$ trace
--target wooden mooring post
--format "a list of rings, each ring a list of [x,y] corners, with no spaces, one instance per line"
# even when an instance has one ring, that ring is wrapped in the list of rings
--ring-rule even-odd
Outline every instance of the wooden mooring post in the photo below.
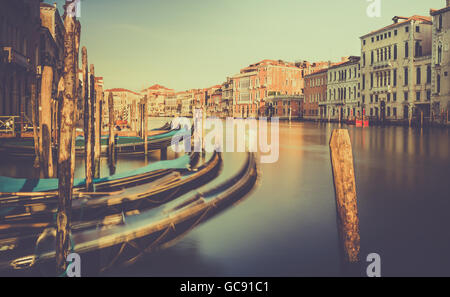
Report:
[[[344,129],[335,129],[332,133],[330,144],[331,159],[337,211],[337,222],[343,260],[344,268],[349,273],[359,273],[360,249],[359,219],[358,214],[356,188],[352,149],[348,130]]]
[[[143,123],[144,137],[143,135],[144,141],[144,153],[147,158],[148,154],[148,109],[147,96],[145,96],[143,100],[142,109],[143,107]]]
[[[93,162],[94,178],[100,178],[100,173],[101,151],[101,144],[102,122],[102,94],[97,93],[95,86],[95,75],[94,68],[92,65],[91,74],[91,84],[93,89],[91,94],[94,98],[93,102],[95,102],[94,107],[94,126],[93,124],[94,132],[94,160]]]
[[[115,172],[115,134],[114,129],[115,129],[114,108],[114,101],[112,92],[110,92],[108,98],[109,120],[109,129],[108,150],[108,161],[110,170],[110,174],[114,174]]]
[[[85,165],[86,187],[86,191],[93,192],[93,181],[92,160],[91,156],[92,152],[92,116],[93,118],[92,109],[92,101],[90,97],[90,88],[92,88],[92,85],[90,86],[89,72],[88,67],[88,58],[87,51],[86,47],[82,47],[82,56],[83,78],[83,91],[84,113],[84,133],[85,155]]]
[[[64,13],[64,24],[66,32],[64,44],[64,94],[60,109],[60,128],[58,160],[59,175],[58,190],[58,208],[56,220],[56,270],[58,274],[64,273],[67,266],[66,260],[70,249],[70,235],[71,207],[73,186],[72,155],[72,144],[75,125],[75,107],[77,95],[76,92],[76,74],[77,72],[75,59],[77,55],[75,54],[76,44],[77,25],[73,15]],[[65,9],[69,6],[66,2]]]
[[[31,84],[31,103],[32,113],[33,135],[35,152],[35,156],[34,167],[37,168],[40,166],[40,161],[39,140],[38,132],[37,128],[38,124],[38,120],[37,103],[36,82],[34,79]]]
[[[46,178],[53,177],[53,160],[52,153],[51,120],[51,101],[53,82],[53,68],[50,66],[44,66],[42,71],[41,90],[41,98],[40,102],[41,110],[39,120],[40,125],[40,129],[39,136],[40,134],[39,150],[40,154],[41,168]]]
[[[93,64],[91,64],[90,67],[90,78],[89,76],[90,81],[89,86],[90,84],[90,96],[89,94],[90,106],[91,110],[90,111],[90,125],[91,133],[90,131],[91,137],[90,136],[91,145],[91,153],[90,157],[91,161],[91,174],[93,179],[95,175],[95,111],[96,107],[95,90],[95,68]],[[94,186],[92,186],[92,190],[94,190]],[[91,192],[93,191],[88,191]]]

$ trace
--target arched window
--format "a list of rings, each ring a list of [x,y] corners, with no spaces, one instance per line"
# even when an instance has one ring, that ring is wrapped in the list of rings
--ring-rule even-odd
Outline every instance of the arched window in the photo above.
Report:
[[[441,80],[440,82],[441,78],[439,74],[437,76],[437,93],[440,93],[441,89]]]

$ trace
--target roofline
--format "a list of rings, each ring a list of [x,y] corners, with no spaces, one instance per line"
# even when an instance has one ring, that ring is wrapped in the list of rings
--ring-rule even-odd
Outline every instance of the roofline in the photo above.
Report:
[[[382,28],[371,32],[360,37],[360,39],[366,38],[366,37],[383,32],[398,27],[409,24],[414,16],[412,16],[403,22],[395,23],[386,26]],[[422,20],[423,23],[427,23],[427,21],[429,25],[432,25],[432,21],[428,21]],[[422,16],[418,16],[421,17],[427,18],[428,17]]]
[[[430,9],[430,14],[431,16],[435,16],[446,12],[450,11],[450,6],[449,6],[436,10]]]

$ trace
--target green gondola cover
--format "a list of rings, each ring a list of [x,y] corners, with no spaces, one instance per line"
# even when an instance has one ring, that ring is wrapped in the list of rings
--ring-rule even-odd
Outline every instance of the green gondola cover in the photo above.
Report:
[[[17,192],[44,192],[58,189],[58,179],[55,178],[51,179],[29,179],[5,177],[0,176],[0,192],[8,193]],[[174,160],[159,161],[137,169],[121,173],[114,174],[114,175],[94,180],[94,183],[99,183],[108,181],[112,181],[163,169],[183,169],[187,168],[190,162],[190,158],[188,154]],[[85,179],[74,179],[74,187],[79,187],[85,185]]]

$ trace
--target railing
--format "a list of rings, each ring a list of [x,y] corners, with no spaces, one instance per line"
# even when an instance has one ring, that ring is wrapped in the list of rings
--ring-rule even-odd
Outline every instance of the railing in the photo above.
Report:
[[[14,134],[18,132],[26,132],[33,128],[32,121],[25,115],[21,116],[0,116],[0,134]]]
[[[0,116],[0,133],[15,133],[16,131],[16,119],[20,118],[18,117],[20,116]]]

